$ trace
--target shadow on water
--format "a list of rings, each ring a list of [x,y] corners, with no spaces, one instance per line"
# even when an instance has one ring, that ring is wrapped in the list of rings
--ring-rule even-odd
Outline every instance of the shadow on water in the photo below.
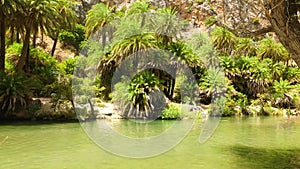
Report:
[[[234,146],[229,147],[229,151],[234,154],[237,158],[235,158],[239,161],[234,164],[238,165],[238,168],[247,168],[264,169],[268,168],[273,169],[300,169],[300,149],[285,149],[287,150],[280,149],[269,149],[257,148],[248,146],[240,145],[236,145]]]
[[[62,120],[42,121],[38,121],[22,120],[0,120],[0,126],[8,126],[6,125],[14,126],[25,126],[42,125],[47,125],[54,124],[52,125],[59,124],[76,123],[80,124],[78,120],[64,120],[66,121]]]

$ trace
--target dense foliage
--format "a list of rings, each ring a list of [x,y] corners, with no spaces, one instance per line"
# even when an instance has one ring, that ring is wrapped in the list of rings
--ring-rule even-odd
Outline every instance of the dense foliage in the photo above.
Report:
[[[178,117],[180,113],[179,108],[170,103],[165,110],[161,110],[161,106],[171,102],[183,103],[198,105],[209,103],[212,114],[229,116],[233,115],[278,114],[285,109],[295,109],[300,107],[300,70],[285,47],[274,38],[260,36],[251,38],[239,38],[231,30],[216,26],[212,28],[210,34],[198,33],[186,36],[181,33],[189,30],[188,23],[184,20],[175,19],[178,15],[177,11],[171,7],[158,8],[145,1],[137,1],[127,8],[120,8],[103,3],[99,3],[91,7],[87,14],[85,22],[80,24],[74,11],[76,2],[63,0],[0,1],[0,52],[0,68],[1,73],[0,96],[1,116],[14,111],[19,106],[28,111],[28,104],[32,97],[52,97],[52,106],[57,108],[64,104],[69,104],[73,107],[76,103],[80,104],[78,111],[81,119],[96,118],[94,107],[98,105],[99,99],[110,100],[122,108],[122,115],[127,118],[155,118],[159,116],[163,119],[173,119]],[[137,60],[125,67],[136,74],[132,77],[122,77],[122,81],[111,86],[113,74],[127,58],[141,58],[139,62],[146,62],[151,59],[147,49],[163,51],[162,60],[158,60],[146,69],[141,68]],[[69,57],[59,61],[53,57],[58,39],[62,44],[62,48],[72,45],[76,54],[82,49],[83,56]],[[54,43],[51,51],[46,52],[41,43],[37,43],[38,36],[43,42],[43,36],[49,36]],[[182,65],[186,65],[192,73],[197,84],[190,83],[192,79],[178,74]],[[166,72],[152,67],[162,65],[167,60],[170,66],[174,72]],[[211,25],[215,22],[214,18],[210,18],[206,21]],[[154,97],[161,99],[164,104],[157,104]],[[181,92],[189,93],[182,99]],[[96,78],[89,78],[92,73],[96,74]],[[86,105],[92,110],[87,111]]]
[[[1,73],[0,76],[0,107],[1,112],[0,116],[9,116],[9,114],[15,111],[19,111],[22,110],[22,107],[26,108],[27,107],[29,103],[29,99],[33,96],[33,90],[37,88],[40,85],[34,80],[36,79],[25,77],[27,76],[23,73],[12,73],[8,74],[4,73]]]
[[[79,50],[80,48],[81,43],[85,40],[85,27],[83,25],[77,24],[76,24],[74,29],[66,30],[62,30],[59,35],[59,39],[63,44],[64,46],[69,45],[73,46],[75,49]]]

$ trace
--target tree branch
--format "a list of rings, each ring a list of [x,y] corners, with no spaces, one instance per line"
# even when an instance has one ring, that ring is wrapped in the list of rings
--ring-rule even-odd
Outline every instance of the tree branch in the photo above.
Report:
[[[217,22],[216,20],[214,24],[218,26],[222,27],[233,33],[235,36],[243,38],[249,37],[253,37],[257,36],[262,35],[269,32],[273,32],[273,30],[272,26],[265,27],[254,31],[239,31],[236,29],[231,28],[228,26],[218,21]]]

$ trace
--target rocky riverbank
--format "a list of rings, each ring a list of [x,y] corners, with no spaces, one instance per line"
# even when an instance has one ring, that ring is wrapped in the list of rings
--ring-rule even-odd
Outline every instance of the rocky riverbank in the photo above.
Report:
[[[8,117],[8,119],[13,120],[25,120],[48,121],[83,121],[97,119],[105,119],[109,120],[116,119],[125,119],[118,110],[114,104],[105,102],[100,103],[92,107],[88,104],[80,105],[75,105],[75,110],[71,101],[60,101],[56,103],[52,103],[51,98],[35,98],[29,103],[27,110],[17,110]],[[282,116],[288,118],[295,116],[299,116],[300,112],[296,109],[281,109],[273,107],[249,106],[244,109],[244,114],[239,106],[237,106],[232,109],[235,113],[236,116]],[[196,106],[175,104],[180,106],[185,107],[188,113],[182,113],[180,119],[200,118],[204,120],[208,118],[210,110],[210,105],[202,105]],[[197,114],[195,116],[191,116],[192,112]]]

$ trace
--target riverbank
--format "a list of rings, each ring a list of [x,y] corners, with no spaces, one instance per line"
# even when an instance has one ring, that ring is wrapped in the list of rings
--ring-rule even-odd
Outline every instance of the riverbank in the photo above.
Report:
[[[51,100],[51,98],[34,98],[32,104],[30,104],[28,110],[24,111],[19,111],[11,114],[8,118],[0,120],[0,123],[6,122],[8,123],[14,121],[18,122],[35,121],[44,122],[47,124],[48,122],[52,123],[71,122],[85,121],[97,119],[125,119],[121,112],[117,110],[117,107],[113,104],[109,102],[105,102],[97,103],[92,108],[90,104],[80,105],[75,105],[75,110],[71,101],[60,101],[54,104]],[[248,106],[242,109],[238,106],[231,108],[230,109],[232,111],[230,115],[223,113],[222,116],[234,116],[238,117],[249,116],[281,116],[287,118],[299,116],[300,112],[296,109],[281,109],[273,107],[252,106]],[[210,105],[206,105],[202,104],[198,106],[184,105],[179,104],[175,103],[171,103],[171,106],[167,107],[176,107],[170,109],[168,113],[171,118],[165,118],[165,120],[184,119],[194,118],[207,119],[210,115]],[[226,110],[230,108],[224,108],[223,112]],[[162,119],[160,116],[158,119]],[[185,109],[183,112],[183,107]],[[197,114],[193,115],[190,114]]]

